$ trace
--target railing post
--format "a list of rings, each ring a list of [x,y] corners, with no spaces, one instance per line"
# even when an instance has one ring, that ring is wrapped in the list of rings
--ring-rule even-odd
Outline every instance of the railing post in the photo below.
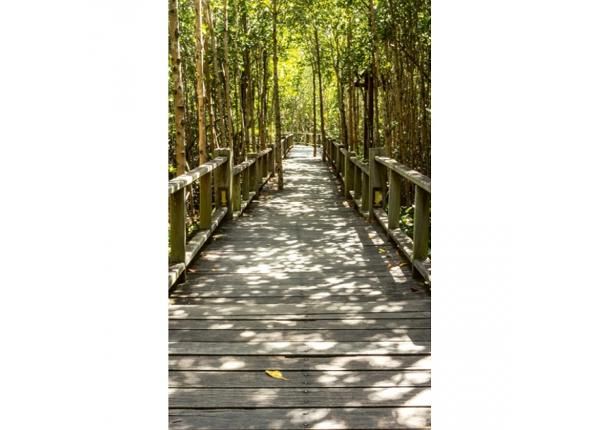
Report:
[[[401,179],[400,175],[392,170],[390,170],[390,185],[388,207],[388,229],[390,230],[398,228],[399,226],[401,190]]]
[[[361,169],[361,183],[362,181],[361,188],[362,188],[361,193],[361,213],[368,212],[369,208],[369,187],[370,181],[369,176],[366,172]]]
[[[345,170],[344,177],[345,181],[344,191],[346,198],[352,198],[350,191],[354,189],[354,166],[350,158],[355,156],[354,151],[347,151],[345,158]]]
[[[249,153],[248,156],[249,159],[254,159],[255,161],[249,168],[249,189],[253,191],[258,192],[260,186],[260,182],[259,178],[260,174],[260,163],[261,159],[257,158],[257,153]]]
[[[276,146],[277,150],[276,155],[276,165],[277,183],[279,191],[283,190],[284,181],[283,180],[283,148],[285,140],[286,139],[282,139],[278,142],[276,142]]]
[[[201,177],[199,181],[199,199],[200,203],[199,212],[199,229],[209,229],[211,225],[212,221],[212,204],[213,200],[212,196],[211,183],[212,172],[209,172]]]
[[[234,213],[241,211],[241,177],[243,172],[233,175],[232,192],[232,209]]]
[[[260,159],[261,163],[261,186],[263,178],[265,178],[269,176],[268,167],[267,160],[268,162],[268,154],[264,154]]]
[[[217,197],[220,205],[226,207],[227,209],[226,219],[233,219],[232,196],[233,170],[233,163],[232,150],[229,148],[222,148],[216,150],[217,155],[220,156],[227,157],[227,162],[219,166],[217,174],[215,176],[215,183],[217,187]]]
[[[354,164],[353,168],[354,172],[354,199],[358,201],[359,201],[361,197],[362,181],[362,171],[358,165]],[[358,158],[356,162],[359,162]]]
[[[326,159],[326,148],[325,148],[328,143],[328,142],[325,135],[324,137],[322,134],[319,134],[320,138],[321,138],[322,150],[322,161],[325,161]],[[329,155],[328,153],[327,155]]]
[[[275,169],[276,163],[276,148],[277,146],[274,142],[271,146],[272,150],[270,153],[270,159],[269,166],[271,174],[274,175],[276,171]]]
[[[250,169],[250,168],[254,166],[248,167],[240,174],[240,176],[244,175],[241,179],[242,183],[242,191],[241,189],[242,196],[242,200],[249,200],[249,193],[251,188],[250,175]]]
[[[416,260],[422,261],[426,259],[428,254],[429,231],[430,221],[430,194],[418,186],[415,186],[415,207],[414,216],[413,239],[413,261]],[[413,274],[415,274],[415,270],[413,265]]]
[[[186,216],[185,195],[185,188],[182,188],[169,196],[169,208],[170,214],[169,219],[170,223],[169,236],[170,251],[169,260],[169,264],[185,263],[186,226],[185,220]],[[185,280],[185,269],[181,276],[182,279]]]
[[[375,161],[375,156],[384,155],[384,148],[379,147],[369,149],[369,183],[368,204],[369,218],[371,221],[374,217],[374,209],[375,195],[376,191],[382,192],[382,203],[385,196],[386,179],[387,169]]]

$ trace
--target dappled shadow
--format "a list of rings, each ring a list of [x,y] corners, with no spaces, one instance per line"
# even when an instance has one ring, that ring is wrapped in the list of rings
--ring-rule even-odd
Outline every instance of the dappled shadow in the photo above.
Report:
[[[313,159],[311,147],[294,147],[284,167],[285,189],[278,192],[271,181],[264,192],[237,221],[222,226],[192,264],[186,282],[174,290],[170,297],[170,356],[169,361],[170,429],[236,428],[322,428],[427,428],[430,424],[430,315],[429,294],[422,284],[412,279],[409,264],[393,247],[379,228],[364,221],[341,196],[338,186],[318,156]],[[276,380],[265,375],[265,369],[280,369],[288,380]]]

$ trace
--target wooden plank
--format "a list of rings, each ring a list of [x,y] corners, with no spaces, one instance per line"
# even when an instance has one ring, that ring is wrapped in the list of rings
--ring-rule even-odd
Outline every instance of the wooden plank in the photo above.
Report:
[[[411,312],[403,311],[401,312],[384,312],[386,313],[375,312],[367,313],[363,312],[308,314],[283,314],[279,315],[275,314],[265,315],[260,314],[252,315],[212,315],[190,317],[183,314],[169,316],[173,319],[189,319],[189,318],[201,320],[247,320],[262,319],[285,320],[314,320],[318,319],[329,320],[368,319],[389,319],[393,320],[404,319],[428,319],[432,316],[430,312]],[[171,305],[171,307],[176,306],[183,306],[181,305]]]
[[[400,272],[408,266],[396,266],[385,272],[371,271],[350,271],[338,274],[322,273],[311,273],[293,272],[284,274],[278,273],[199,273],[195,271],[201,267],[201,263],[192,265],[193,272],[189,274],[188,283],[181,288],[215,286],[236,288],[240,293],[245,293],[254,288],[264,287],[294,287],[301,288],[305,287],[307,292],[321,288],[327,288],[329,292],[344,291],[348,289],[359,288],[365,289],[369,288],[378,289],[386,287],[402,288],[408,284],[415,285],[416,281],[410,278],[410,271]]]
[[[392,269],[392,264],[377,264],[369,265],[365,263],[357,263],[347,262],[342,264],[337,264],[319,267],[314,265],[298,263],[293,265],[275,264],[267,264],[243,265],[236,269],[233,265],[200,265],[196,266],[196,273],[202,275],[214,274],[265,275],[276,273],[282,278],[295,273],[300,277],[308,277],[316,274],[320,274],[328,276],[340,276],[346,273],[350,273],[347,277],[351,277],[353,273],[370,277],[377,276],[386,276],[386,269]],[[391,272],[387,272],[389,277]]]
[[[373,408],[367,409],[351,407],[346,407],[341,409],[325,408],[288,408],[245,410],[237,410],[217,409],[213,410],[195,409],[170,409],[169,414],[169,429],[174,430],[200,430],[204,429],[221,430],[251,429],[304,430],[318,429],[323,430],[356,430],[407,429],[417,430],[430,428],[431,420],[431,408],[413,407],[383,408]]]
[[[169,194],[172,194],[181,189],[191,184],[202,176],[203,176],[212,171],[222,164],[227,162],[227,157],[219,156],[184,174],[170,180],[168,186]]]
[[[371,355],[394,354],[423,354],[430,353],[430,342],[421,341],[417,343],[410,341],[387,342],[383,341],[363,342],[347,342],[323,341],[296,342],[292,343],[286,341],[274,342],[257,342],[250,341],[243,343],[238,342],[232,343],[208,342],[169,342],[169,353],[180,355],[311,355]]]
[[[428,177],[415,170],[411,169],[395,160],[388,157],[382,156],[376,156],[375,160],[390,169],[399,174],[430,194],[431,192],[431,179]]]
[[[390,301],[382,304],[378,303],[321,303],[308,305],[287,305],[267,304],[251,306],[237,305],[214,306],[196,305],[175,305],[170,307],[169,314],[171,318],[190,318],[212,316],[257,315],[265,316],[269,315],[302,314],[332,314],[339,313],[345,315],[355,313],[374,313],[425,312],[430,311],[430,299],[422,300]]]
[[[228,287],[222,292],[214,290],[207,293],[200,288],[192,289],[180,289],[170,294],[170,300],[176,300],[176,304],[216,304],[272,304],[296,304],[314,302],[326,300],[337,302],[347,301],[354,302],[373,302],[375,298],[379,301],[427,298],[425,289],[409,288],[403,288],[399,291],[387,293],[380,291],[365,290],[361,291],[343,292],[339,294],[331,294],[325,290],[306,292],[298,287],[289,294],[276,290],[265,289],[261,290],[255,290],[253,294],[245,294],[232,287]]]
[[[368,330],[362,329],[350,329],[292,330],[241,330],[229,329],[223,330],[173,329],[169,330],[169,341],[174,342],[276,342],[282,341],[291,342],[310,342],[314,341],[325,342],[352,342],[356,341],[367,342],[373,341],[402,342],[431,341],[430,329],[408,329]]]
[[[426,298],[425,296],[417,297],[410,291],[403,291],[396,294],[390,294],[370,295],[366,293],[360,294],[353,294],[335,295],[323,293],[308,296],[300,294],[292,295],[271,294],[257,295],[253,297],[196,297],[192,294],[172,294],[171,298],[175,304],[222,305],[241,305],[250,306],[266,304],[273,304],[284,305],[305,304],[307,305],[320,303],[326,300],[332,302],[340,302],[347,301],[352,303],[356,302],[363,303],[385,303],[391,300],[416,299]]]
[[[410,369],[415,370],[426,370],[431,369],[431,358],[430,354],[400,355],[373,355],[317,356],[288,356],[276,355],[262,356],[224,355],[220,356],[200,355],[169,355],[169,369],[174,370],[203,371],[258,371],[262,372],[266,369],[278,369],[282,371],[304,371],[308,370],[323,371],[352,371],[393,370],[397,371]]]
[[[414,319],[396,320],[382,319],[347,318],[339,320],[274,320],[270,319],[256,320],[229,320],[221,321],[186,319],[169,319],[169,329],[198,329],[227,330],[231,329],[236,330],[283,330],[287,329],[312,330],[316,332],[323,330],[332,330],[353,328],[370,330],[393,329],[426,328],[430,328],[430,323],[429,319]]]
[[[378,282],[380,286],[393,285],[400,286],[407,283],[413,283],[409,270],[402,271],[407,266],[396,266],[384,271],[356,270],[350,270],[339,273],[305,272],[275,273],[230,273],[220,272],[203,273],[196,271],[203,266],[199,263],[191,266],[194,272],[189,274],[188,282],[192,285],[206,285],[213,284],[218,285],[237,284],[240,291],[263,284],[268,285],[276,284],[283,286],[297,286],[304,285],[308,287],[313,286],[329,286],[333,288],[338,285],[342,288],[346,286],[366,285],[371,282]]]
[[[169,388],[220,388],[224,387],[235,388],[308,388],[318,387],[331,388],[356,387],[426,387],[431,385],[431,371],[399,370],[369,371],[290,371],[282,373],[287,381],[278,380],[270,377],[263,371],[169,371]]]
[[[303,407],[391,407],[403,406],[424,407],[431,406],[430,387],[387,387],[385,388],[309,388],[300,389],[296,388],[207,388],[203,389],[193,388],[169,388],[169,408],[266,408],[275,406],[288,408]]]

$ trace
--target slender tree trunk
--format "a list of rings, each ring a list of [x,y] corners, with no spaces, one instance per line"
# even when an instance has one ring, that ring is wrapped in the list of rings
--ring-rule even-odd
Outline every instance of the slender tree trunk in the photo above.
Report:
[[[175,87],[174,105],[175,109],[175,116],[176,142],[175,146],[176,174],[179,175],[184,174],[186,170],[186,157],[184,117],[185,113],[185,103],[183,91],[181,65],[181,61],[179,43],[178,6],[177,0],[169,0],[169,18],[170,52],[172,65],[171,70],[172,77]]]
[[[268,84],[268,57],[267,50],[263,48],[262,53],[262,66],[263,78],[261,92],[261,98],[260,123],[259,128],[261,150],[266,149],[267,143],[267,116]]]
[[[204,80],[204,41],[202,29],[203,17],[203,7],[202,0],[195,0],[194,4],[197,16],[195,30],[197,48],[196,63],[196,82],[198,125],[198,137],[199,165],[208,161],[208,156],[206,140],[205,109],[205,98],[206,94]]]
[[[377,39],[374,0],[370,0],[370,23],[373,42],[371,52],[371,75],[370,84],[371,82],[370,93],[370,128],[371,146],[379,146],[379,119],[378,96],[378,72],[377,63],[378,59],[377,52]]]
[[[227,132],[225,119],[226,105],[225,107],[223,86],[219,84],[219,77],[224,81],[224,77],[222,73],[223,68],[219,68],[219,57],[217,49],[215,33],[213,24],[212,13],[210,9],[210,0],[207,0],[207,22],[210,35],[211,48],[213,61],[213,71],[215,86],[216,105],[215,114],[215,121],[219,122],[221,146],[228,147]]]
[[[226,110],[227,136],[227,146],[233,150],[234,134],[233,120],[232,117],[233,116],[231,102],[229,75],[228,58],[229,53],[228,48],[228,0],[224,0],[224,22],[223,45],[223,65],[224,95]]]
[[[195,0],[194,4],[196,12],[196,21],[195,32],[197,48],[196,62],[197,88],[198,137],[199,161],[199,165],[208,161],[208,155],[206,137],[205,112],[205,100],[206,90],[204,82],[204,49],[203,26],[203,0]],[[206,229],[210,227],[211,221],[212,197],[210,179],[210,175],[204,175],[199,182],[199,190],[200,212],[199,224],[201,229]]]
[[[313,121],[313,157],[316,157],[317,153],[317,122],[316,115],[317,117],[316,100],[316,72],[315,67],[313,62],[312,69],[312,85],[313,95],[312,99]]]
[[[323,99],[322,78],[321,69],[321,64],[320,47],[318,31],[315,25],[314,27],[314,31],[316,51],[317,72],[318,76],[319,86],[320,115],[321,142],[324,146],[326,137],[325,130],[324,112]],[[325,161],[325,151],[322,151],[322,157]]]
[[[276,166],[278,178],[278,190],[283,190],[283,166],[282,168],[283,156],[281,146],[281,120],[279,99],[278,76],[278,62],[277,31],[277,19],[278,13],[277,4],[277,0],[272,0],[273,16],[273,84],[274,113],[275,115],[275,141],[278,149],[276,155]]]

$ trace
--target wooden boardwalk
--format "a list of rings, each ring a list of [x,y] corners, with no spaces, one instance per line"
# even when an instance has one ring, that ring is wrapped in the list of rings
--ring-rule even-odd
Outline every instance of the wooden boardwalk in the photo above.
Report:
[[[430,303],[427,293],[411,276],[410,266],[389,242],[380,229],[362,219],[342,197],[333,176],[320,158],[312,158],[312,148],[299,146],[292,149],[284,166],[285,189],[279,193],[272,179],[243,216],[220,227],[191,266],[186,283],[177,287],[170,295],[169,418],[171,430],[196,429],[420,429],[430,427]],[[266,369],[279,369],[288,380],[274,379],[265,374]]]

